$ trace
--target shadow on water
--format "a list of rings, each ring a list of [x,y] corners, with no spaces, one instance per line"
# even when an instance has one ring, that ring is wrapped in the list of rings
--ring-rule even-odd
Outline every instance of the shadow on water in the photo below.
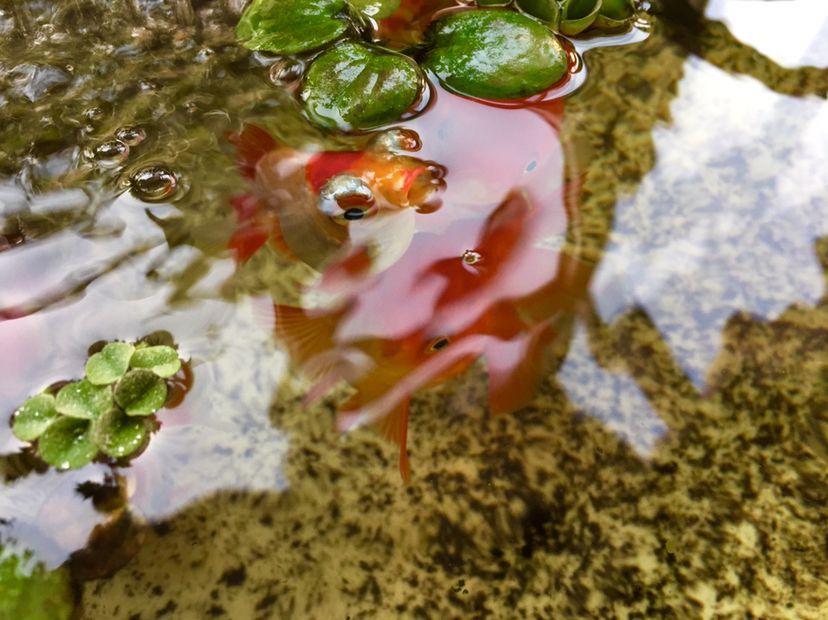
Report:
[[[648,40],[629,47],[592,50],[587,56],[589,78],[554,122],[530,110],[522,115],[521,141],[485,137],[503,124],[482,119],[440,144],[439,111],[412,122],[424,144],[414,157],[448,169],[439,210],[417,214],[417,225],[385,265],[382,245],[362,264],[347,252],[319,262],[328,277],[320,290],[308,265],[265,243],[238,265],[225,250],[240,226],[229,200],[252,189],[236,172],[235,149],[224,136],[257,122],[289,144],[332,146],[298,120],[289,99],[262,79],[270,60],[240,52],[227,37],[229,3],[130,3],[132,14],[153,9],[159,28],[138,28],[125,41],[44,74],[43,48],[72,56],[54,32],[34,51],[17,42],[12,55],[34,67],[5,76],[4,171],[18,175],[2,189],[4,251],[0,253],[2,408],[9,413],[37,388],[78,375],[90,343],[167,329],[193,363],[196,383],[182,406],[166,412],[148,450],[127,469],[99,463],[73,473],[39,469],[7,430],[0,432],[4,487],[0,497],[3,542],[29,547],[51,568],[64,562],[114,510],[100,496],[124,494],[131,509],[127,525],[100,545],[125,557],[97,571],[87,552],[71,561],[77,578],[92,579],[83,583],[83,617],[517,617],[722,617],[819,618],[825,611],[826,474],[826,211],[821,173],[826,154],[825,72],[807,67],[787,69],[748,47],[688,2],[667,3]],[[508,356],[487,347],[540,326],[556,329],[544,359],[510,415],[491,417],[493,365]],[[375,422],[410,396],[412,483],[400,484],[396,448],[368,429],[339,434],[333,429],[335,413],[349,397],[362,422]],[[351,300],[345,311],[318,310],[335,327],[314,364],[292,319],[300,306],[338,296]],[[171,202],[147,203],[124,191],[136,172],[161,162],[182,182]],[[561,252],[585,266],[562,308],[541,306],[527,291],[559,286]],[[123,162],[102,164],[95,150],[125,125],[145,127],[148,135]],[[520,199],[503,201],[515,178],[534,165],[551,174],[529,183],[527,201],[558,202],[536,224]],[[123,61],[101,66],[105,87],[77,78],[109,52]],[[291,218],[277,223],[287,242],[304,247],[306,228]],[[166,9],[190,27],[191,41],[162,28]],[[15,3],[13,17],[30,32],[43,32],[37,16]],[[486,203],[485,216],[458,222],[464,199]],[[477,136],[480,146],[459,160],[450,142]],[[476,273],[489,251],[504,247],[488,275]],[[337,371],[315,386],[305,376],[319,366]],[[352,251],[388,232],[347,237]],[[449,289],[422,287],[422,274],[454,283]],[[509,233],[518,241],[477,247],[482,240]],[[495,216],[505,204],[511,229]],[[392,399],[386,396],[423,367]],[[577,206],[563,200],[577,186]],[[100,11],[97,2],[70,4]]]

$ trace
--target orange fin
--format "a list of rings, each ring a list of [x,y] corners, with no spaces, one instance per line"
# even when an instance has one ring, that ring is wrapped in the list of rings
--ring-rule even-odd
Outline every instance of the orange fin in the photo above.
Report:
[[[289,352],[299,364],[305,364],[314,357],[333,348],[334,344],[333,340],[335,332],[341,316],[341,312],[321,314],[317,316],[309,315],[305,309],[284,305],[275,305],[276,317],[276,326],[275,331],[278,338],[285,343]]]
[[[228,246],[232,251],[234,259],[237,264],[242,264],[249,260],[267,241],[270,235],[268,231],[263,227],[256,224],[252,224],[241,228],[234,232],[229,241]]]
[[[255,125],[246,125],[240,134],[228,134],[227,139],[237,147],[237,159],[242,176],[248,179],[254,179],[256,166],[263,156],[277,147],[278,143],[262,128]]]
[[[401,476],[406,484],[411,482],[410,464],[407,451],[407,437],[409,414],[409,400],[406,399],[395,407],[385,416],[376,422],[375,426],[382,436],[398,445],[400,449],[399,466]],[[339,415],[346,414],[349,409],[356,409],[361,400],[358,395],[344,404]]]
[[[364,246],[358,246],[341,259],[326,267],[317,286],[318,290],[330,293],[349,291],[355,281],[360,281],[370,273],[373,262],[369,249]]]
[[[543,323],[534,327],[530,333],[509,341],[495,340],[487,344],[485,353],[488,367],[490,408],[492,415],[512,412],[530,402],[535,395],[543,378],[544,366],[544,351],[555,335],[547,323]]]

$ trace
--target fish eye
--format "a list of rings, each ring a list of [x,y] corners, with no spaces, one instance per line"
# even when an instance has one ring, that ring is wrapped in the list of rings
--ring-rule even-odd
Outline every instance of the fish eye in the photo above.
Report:
[[[359,220],[366,216],[366,212],[364,209],[357,207],[351,207],[346,209],[342,215],[345,220],[352,221]]]
[[[363,219],[376,211],[373,193],[364,179],[348,174],[342,174],[331,178],[321,189],[319,208],[321,212],[335,222],[344,226],[351,222]]]
[[[430,343],[428,350],[432,352],[435,352],[445,348],[450,344],[450,339],[446,337],[439,337]]]

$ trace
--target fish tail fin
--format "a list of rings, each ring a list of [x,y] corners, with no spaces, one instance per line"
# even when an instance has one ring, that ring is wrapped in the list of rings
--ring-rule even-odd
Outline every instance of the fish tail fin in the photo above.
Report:
[[[276,148],[278,144],[274,138],[264,129],[256,125],[248,124],[243,127],[241,134],[229,133],[226,138],[237,148],[237,159],[241,173],[246,178],[251,179],[255,178],[255,168],[261,158],[270,151]]]

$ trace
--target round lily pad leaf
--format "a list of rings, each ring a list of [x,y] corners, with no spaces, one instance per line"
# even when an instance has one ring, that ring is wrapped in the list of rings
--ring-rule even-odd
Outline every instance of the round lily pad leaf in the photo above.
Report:
[[[424,83],[424,79],[417,65],[410,59],[403,55],[361,44],[347,42],[325,52],[312,63],[303,86],[302,93],[308,115],[319,126],[346,130],[355,129],[370,129],[396,120],[412,107],[418,98]]]
[[[149,419],[142,417],[134,417],[128,416],[120,408],[113,408],[98,419],[95,423],[93,429],[93,440],[103,453],[114,458],[122,458],[132,455],[146,445],[149,436],[150,428]]]
[[[112,342],[105,345],[101,351],[91,356],[86,365],[86,373],[88,381],[95,385],[107,385],[120,379],[129,367],[130,360],[135,350],[133,345],[121,342]]]
[[[169,377],[175,374],[181,368],[181,363],[176,350],[168,346],[159,345],[141,348],[136,349],[129,363],[132,368],[148,369],[160,377]]]
[[[564,76],[568,66],[566,53],[554,34],[539,22],[517,12],[495,9],[482,9],[456,13],[440,20],[434,25],[430,34],[433,47],[425,58],[424,65],[438,76],[442,82],[452,89],[463,94],[488,99],[499,100],[514,99],[535,94],[551,86]]]
[[[77,382],[70,383],[61,388],[56,397],[56,408],[58,412],[67,416],[84,419],[95,419],[110,408],[112,404],[112,389],[108,386],[97,386],[84,379]]]
[[[600,15],[601,15],[614,20],[625,20],[633,16],[635,10],[632,0],[602,0],[600,11]]]
[[[376,19],[383,19],[394,13],[400,5],[400,0],[349,0],[350,6],[364,15]]]
[[[597,20],[602,4],[602,0],[566,0],[563,6],[563,11],[560,26],[560,31],[565,34],[570,35],[576,35],[590,27]]]
[[[38,447],[41,458],[47,463],[61,469],[77,469],[91,462],[98,453],[98,448],[92,440],[90,434],[90,421],[68,417],[61,417],[47,428],[40,437]]]
[[[557,29],[560,19],[561,9],[558,0],[516,0],[517,7],[522,11],[542,21],[554,29]]]
[[[39,394],[27,400],[16,412],[13,419],[12,431],[18,439],[25,441],[32,441],[38,438],[59,416],[55,406],[55,398],[50,394]]]
[[[635,12],[635,8],[631,0],[602,0],[600,11],[593,25],[599,28],[609,29],[622,27],[628,24]]]
[[[116,385],[114,393],[115,401],[129,416],[144,416],[151,415],[164,406],[167,395],[167,386],[161,378],[149,370],[143,369],[137,369],[128,371]]]
[[[347,28],[345,21],[336,17],[345,7],[345,0],[253,0],[241,17],[236,28],[236,35],[245,47],[254,50],[270,51],[279,54],[293,54],[316,49],[334,40],[345,32]]]

